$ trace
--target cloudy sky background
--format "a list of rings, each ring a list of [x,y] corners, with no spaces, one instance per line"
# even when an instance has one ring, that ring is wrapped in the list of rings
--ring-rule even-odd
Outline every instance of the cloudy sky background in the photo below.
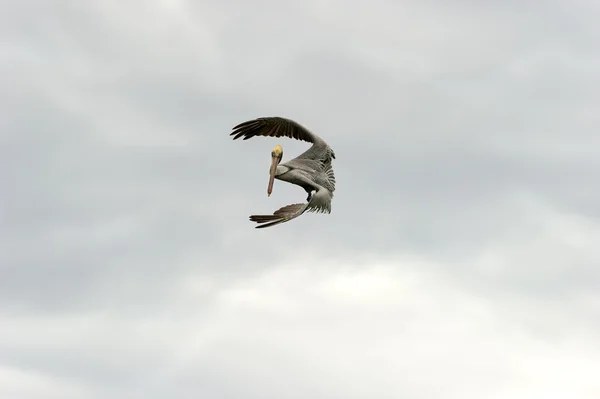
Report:
[[[3,2],[0,17],[0,183],[0,397],[10,399],[63,398],[233,398],[582,399],[600,397],[600,159],[600,50],[600,7],[596,1],[496,2],[388,1],[179,1]],[[290,116],[323,137],[334,148],[337,185],[331,216],[309,214],[273,229],[255,230],[247,216],[304,200],[304,190],[278,181],[270,198],[266,196],[270,149],[279,142],[268,138],[233,142],[228,135],[234,125],[257,116]],[[280,139],[287,160],[306,148],[307,144]]]

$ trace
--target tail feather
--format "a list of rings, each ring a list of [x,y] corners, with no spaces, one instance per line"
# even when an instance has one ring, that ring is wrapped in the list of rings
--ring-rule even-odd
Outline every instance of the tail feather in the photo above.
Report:
[[[324,213],[331,213],[331,202],[333,197],[333,193],[325,188],[321,188],[314,193],[311,197],[310,201],[307,205],[307,212]]]

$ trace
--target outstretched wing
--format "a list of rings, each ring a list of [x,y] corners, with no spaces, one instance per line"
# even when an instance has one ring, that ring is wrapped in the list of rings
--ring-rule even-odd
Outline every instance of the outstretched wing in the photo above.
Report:
[[[256,119],[244,122],[234,127],[233,132],[229,135],[235,140],[241,137],[245,140],[256,136],[277,137],[286,137],[303,141],[314,144],[304,153],[297,158],[311,157],[309,158],[330,162],[331,158],[335,159],[335,154],[324,140],[295,121],[281,117],[262,117]]]
[[[256,228],[263,228],[272,226],[289,221],[301,215],[305,212],[327,213],[331,213],[331,199],[333,198],[333,194],[329,191],[325,189],[315,191],[311,196],[308,203],[300,204],[302,203],[288,205],[279,209],[272,214],[274,215],[254,215],[250,216],[250,221],[253,221],[259,224]]]
[[[293,204],[285,206],[274,212],[273,215],[254,215],[250,216],[250,220],[258,223],[259,225],[255,228],[263,228],[272,226],[289,221],[299,216],[305,212],[309,204],[305,203],[303,204]]]
[[[244,140],[257,136],[283,137],[284,136],[295,139],[312,143],[324,141],[322,139],[295,121],[286,118],[278,117],[263,117],[244,122],[234,127],[230,136],[234,136],[233,140],[243,137]]]

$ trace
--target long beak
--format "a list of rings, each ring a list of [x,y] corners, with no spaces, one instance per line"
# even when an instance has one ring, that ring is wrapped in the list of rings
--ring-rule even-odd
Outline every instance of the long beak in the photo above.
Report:
[[[268,187],[267,192],[269,197],[271,195],[275,176],[276,170],[278,165],[281,159],[273,155],[272,160],[272,164],[270,170],[270,175]]]

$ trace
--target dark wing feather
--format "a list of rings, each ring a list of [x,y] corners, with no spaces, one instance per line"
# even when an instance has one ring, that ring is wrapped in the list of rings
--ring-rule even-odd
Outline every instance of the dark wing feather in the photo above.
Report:
[[[256,136],[261,136],[280,137],[284,136],[295,139],[312,143],[322,140],[307,129],[301,125],[294,121],[286,118],[278,117],[263,117],[244,122],[234,127],[230,136],[234,136],[233,140],[243,137],[243,141]]]
[[[258,223],[259,225],[255,228],[263,228],[272,226],[289,221],[299,216],[304,213],[307,208],[308,204],[293,204],[285,206],[279,209],[272,214],[274,215],[254,215],[250,216],[250,220]]]

